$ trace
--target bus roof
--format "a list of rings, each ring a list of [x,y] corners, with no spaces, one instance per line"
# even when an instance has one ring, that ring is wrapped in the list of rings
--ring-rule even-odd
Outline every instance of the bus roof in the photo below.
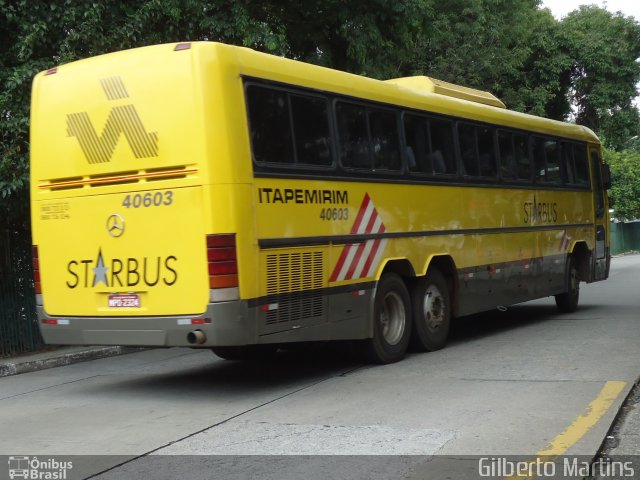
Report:
[[[594,132],[587,127],[508,110],[500,100],[490,93],[421,76],[392,79],[384,81],[255,51],[249,48],[204,41],[198,42],[158,45],[117,52],[106,55],[122,55],[166,47],[172,51],[188,49],[210,55],[227,65],[228,72],[275,82],[325,91],[356,98],[360,98],[445,115],[567,138],[595,143],[600,143]],[[72,63],[86,63],[98,60],[99,56]]]
[[[260,78],[282,83],[301,86],[386,103],[489,123],[583,141],[599,143],[598,137],[587,127],[522,113],[506,109],[501,101],[489,93],[420,76],[383,81],[259,52],[245,47],[238,47],[212,42],[195,42],[196,48],[212,48],[231,49],[242,75]]]

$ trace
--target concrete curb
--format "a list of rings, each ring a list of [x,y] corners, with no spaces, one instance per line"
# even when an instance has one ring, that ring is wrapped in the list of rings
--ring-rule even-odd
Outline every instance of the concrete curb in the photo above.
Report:
[[[4,360],[0,359],[0,377],[10,376],[63,366],[108,357],[122,355],[142,350],[144,348],[138,347],[108,346],[106,347],[91,347],[84,349],[71,351],[63,349],[59,351],[52,351],[45,354],[37,354],[16,359],[8,359]]]

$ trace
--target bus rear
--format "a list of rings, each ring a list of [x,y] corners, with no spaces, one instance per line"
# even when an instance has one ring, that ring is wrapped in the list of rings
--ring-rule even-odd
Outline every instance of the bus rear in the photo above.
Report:
[[[202,331],[211,321],[210,306],[213,288],[220,287],[231,299],[238,296],[235,237],[229,225],[222,225],[223,233],[214,229],[207,195],[212,189],[208,161],[212,138],[205,131],[200,50],[190,44],[153,46],[87,59],[40,73],[33,82],[31,142],[31,173],[34,270],[41,332],[47,344],[186,345],[204,343]]]

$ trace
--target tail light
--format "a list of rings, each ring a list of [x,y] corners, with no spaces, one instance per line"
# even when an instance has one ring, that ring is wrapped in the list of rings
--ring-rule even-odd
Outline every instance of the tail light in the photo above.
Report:
[[[238,298],[238,293],[237,289],[239,285],[235,234],[221,234],[217,235],[207,235],[207,251],[209,283],[210,289],[213,290],[211,297],[212,301],[229,300],[229,295],[216,295],[215,291],[219,291],[222,289],[235,289],[232,291],[232,297]]]
[[[42,294],[41,284],[38,251],[38,247],[34,245],[32,248],[32,256],[33,274],[35,289],[36,294]]]

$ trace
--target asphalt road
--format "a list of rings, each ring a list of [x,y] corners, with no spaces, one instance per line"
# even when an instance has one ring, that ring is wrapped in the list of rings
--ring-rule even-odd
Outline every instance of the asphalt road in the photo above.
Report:
[[[624,398],[640,374],[640,318],[639,312],[640,255],[614,258],[610,280],[581,287],[580,309],[574,314],[558,314],[551,298],[457,320],[447,349],[425,354],[411,354],[401,363],[385,366],[364,365],[340,345],[284,353],[274,360],[255,364],[220,360],[210,352],[185,349],[150,350],[0,379],[0,455],[38,455],[39,459],[76,454],[69,478],[232,478],[435,478],[424,467],[437,468],[437,460],[454,458],[477,472],[477,457],[515,455],[528,459],[540,455],[582,455],[590,459],[598,450]],[[437,478],[461,478],[446,461]],[[0,465],[0,479],[8,473]]]

